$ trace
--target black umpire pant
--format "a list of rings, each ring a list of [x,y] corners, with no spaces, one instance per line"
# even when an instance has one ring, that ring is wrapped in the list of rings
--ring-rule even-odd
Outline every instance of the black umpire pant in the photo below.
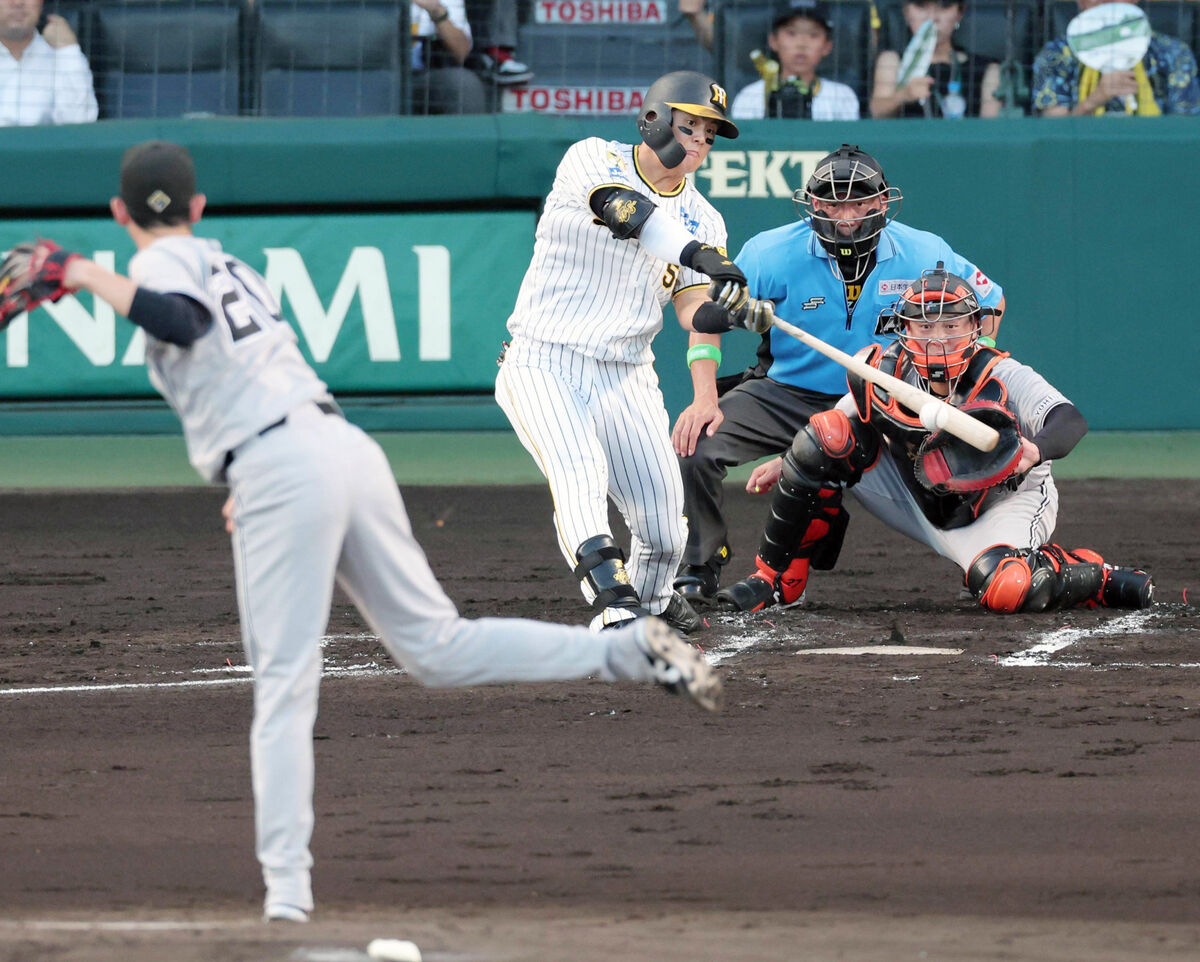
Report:
[[[723,511],[723,485],[729,468],[772,455],[781,455],[789,449],[793,439],[813,414],[833,407],[841,396],[814,392],[790,386],[765,377],[751,377],[722,394],[719,403],[724,419],[715,434],[709,438],[702,430],[693,456],[679,459],[685,492],[685,512],[690,526],[683,565],[701,565],[714,558],[728,540],[727,524]]]

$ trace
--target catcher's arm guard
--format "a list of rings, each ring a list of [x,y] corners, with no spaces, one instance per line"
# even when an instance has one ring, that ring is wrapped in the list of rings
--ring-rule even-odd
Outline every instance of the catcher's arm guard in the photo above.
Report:
[[[52,241],[41,240],[36,242],[24,242],[13,247],[0,265],[0,330],[4,329],[15,317],[36,307],[46,301],[55,302],[74,289],[65,286],[64,278],[68,263],[80,256],[64,250]]]
[[[983,453],[942,429],[925,438],[918,449],[914,464],[916,476],[923,486],[937,494],[979,492],[1003,483],[1013,477],[1022,455],[1021,437],[1015,416],[1005,407],[997,402],[976,400],[965,403],[959,409],[996,429],[1000,439],[993,450]]]

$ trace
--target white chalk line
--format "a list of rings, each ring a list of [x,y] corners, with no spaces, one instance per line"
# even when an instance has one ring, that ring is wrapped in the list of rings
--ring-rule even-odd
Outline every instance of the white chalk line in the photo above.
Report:
[[[247,665],[227,665],[214,668],[193,669],[192,674],[218,674],[223,677],[151,682],[122,682],[30,687],[0,688],[0,696],[103,692],[161,689],[178,689],[251,684],[253,680],[252,668]],[[406,674],[405,670],[394,666],[381,665],[373,660],[363,663],[347,665],[333,664],[331,659],[325,659],[322,670],[322,678],[362,677]],[[355,634],[324,636],[321,640],[322,648],[332,641],[350,640],[378,642],[377,636],[361,633]]]
[[[1200,668],[1198,663],[1152,663],[1122,662],[1101,666],[1080,662],[1051,662],[1051,656],[1083,639],[1115,634],[1136,634],[1148,631],[1153,617],[1152,609],[1131,612],[1097,628],[1060,628],[1043,635],[1030,648],[998,659],[998,664],[1006,667],[1117,668],[1144,667]],[[0,688],[0,696],[178,688],[250,684],[253,680],[250,666],[229,666],[212,669],[195,669],[196,674],[220,673],[224,675],[237,674],[233,677],[154,682]],[[963,650],[930,647],[877,645],[840,648],[800,648],[794,654],[831,654],[922,655],[943,654],[949,656],[961,654]],[[704,651],[709,665],[718,666],[736,656],[759,647],[773,638],[773,630],[746,634]],[[380,676],[406,674],[404,669],[371,661],[364,664],[342,666],[327,664],[323,667],[322,678]],[[377,636],[365,633],[324,636],[322,646],[333,640],[379,641]],[[788,636],[790,641],[801,640],[810,633],[796,632]]]
[[[46,932],[155,932],[225,930],[237,927],[247,928],[262,925],[257,919],[193,921],[181,920],[134,920],[106,921],[36,920],[0,920],[0,930]]]
[[[1153,609],[1143,609],[1126,614],[1095,628],[1083,628],[1063,627],[1043,635],[1029,648],[999,659],[998,663],[1003,666],[1026,667],[1039,667],[1049,665],[1051,656],[1084,639],[1095,638],[1116,634],[1134,634],[1148,632]]]
[[[1085,639],[1122,634],[1137,634],[1150,632],[1155,615],[1152,608],[1129,612],[1095,628],[1063,627],[1035,637],[1032,645],[1024,650],[998,659],[998,664],[1008,667],[1043,667],[1048,666],[1079,669],[1102,670],[1121,668],[1200,668],[1198,663],[1115,662],[1102,665],[1074,661],[1068,662],[1052,661],[1051,656]],[[924,654],[943,654],[949,656],[961,654],[963,649],[944,649],[933,647],[877,645],[849,648],[800,648],[794,654],[868,654],[901,656]],[[707,650],[706,659],[715,667],[777,638],[770,630],[748,633]],[[789,642],[811,640],[812,632],[796,632],[788,635]]]

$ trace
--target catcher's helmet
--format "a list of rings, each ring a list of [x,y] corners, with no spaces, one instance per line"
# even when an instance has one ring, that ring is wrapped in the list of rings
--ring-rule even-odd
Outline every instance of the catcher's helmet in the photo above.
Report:
[[[726,115],[728,100],[726,90],[706,75],[693,71],[676,71],[667,74],[655,81],[646,93],[638,120],[638,130],[646,144],[652,149],[666,168],[671,169],[682,163],[686,155],[685,148],[676,140],[672,123],[672,109],[678,109],[694,115],[717,121],[717,134],[732,139],[738,137],[738,128]]]
[[[801,217],[808,217],[823,247],[835,258],[845,280],[856,281],[865,275],[870,255],[877,245],[880,232],[897,215],[902,197],[898,189],[888,186],[879,162],[855,145],[845,144],[820,160],[805,187],[794,192],[793,198]],[[854,201],[877,200],[859,217],[850,220],[831,216],[813,204],[813,200],[826,204],[841,204]],[[845,276],[849,270],[854,276]]]
[[[943,262],[939,261],[933,270],[927,270],[905,290],[889,310],[881,311],[876,328],[876,334],[895,334],[921,378],[929,382],[945,382],[952,389],[966,370],[981,332],[984,316],[993,313],[991,308],[982,308],[970,282],[946,270]],[[951,335],[919,333],[912,325],[956,321],[966,318],[969,322],[964,333]]]

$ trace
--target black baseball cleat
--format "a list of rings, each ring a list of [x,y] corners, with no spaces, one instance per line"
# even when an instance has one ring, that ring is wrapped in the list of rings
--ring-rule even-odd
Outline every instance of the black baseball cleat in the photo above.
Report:
[[[693,633],[705,627],[703,619],[679,592],[674,592],[666,608],[658,615],[672,627],[685,634]]]
[[[715,603],[721,607],[746,612],[758,611],[776,604],[774,587],[764,579],[754,574],[740,581],[719,590],[715,596]]]
[[[804,588],[801,586],[798,594],[769,582],[758,573],[754,573],[741,581],[719,590],[715,597],[716,604],[723,608],[746,612],[754,612],[770,607],[788,608],[805,604]]]
[[[719,585],[718,572],[708,563],[698,565],[686,565],[681,568],[672,586],[680,597],[692,604],[708,605],[712,604]]]
[[[673,583],[673,588],[687,601],[694,606],[706,606],[714,604],[719,585],[721,568],[725,566],[733,555],[727,545],[722,545],[712,557],[702,564],[685,564],[681,566]]]
[[[636,620],[634,630],[634,640],[651,665],[653,680],[673,694],[686,694],[703,709],[716,712],[721,708],[722,692],[721,681],[700,650],[687,642],[674,631],[660,617],[650,616]]]

